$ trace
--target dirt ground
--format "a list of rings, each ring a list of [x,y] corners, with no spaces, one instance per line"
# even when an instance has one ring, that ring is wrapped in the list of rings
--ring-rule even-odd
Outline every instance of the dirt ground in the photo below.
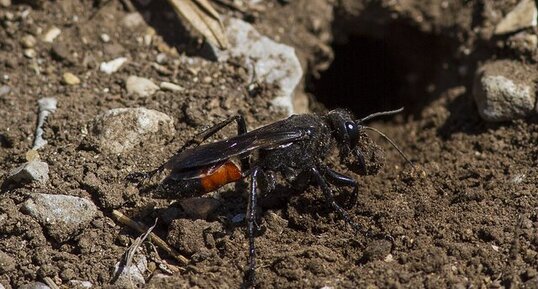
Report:
[[[294,47],[305,71],[305,81],[297,91],[311,100],[310,109],[319,113],[338,106],[349,108],[358,116],[406,105],[405,113],[370,124],[390,136],[412,160],[416,169],[412,169],[385,140],[370,134],[385,151],[385,165],[378,175],[355,176],[361,188],[357,203],[348,212],[364,231],[356,232],[327,206],[317,186],[299,192],[290,187],[260,199],[257,275],[259,288],[538,288],[538,118],[493,124],[481,120],[471,95],[474,72],[478,64],[494,58],[519,59],[535,66],[536,52],[517,45],[503,45],[504,39],[491,36],[494,26],[518,1],[401,1],[317,0],[261,1],[252,13],[242,13],[214,0],[213,5],[221,14],[246,19],[265,35]],[[11,170],[25,161],[25,154],[32,146],[37,118],[37,99],[56,96],[59,108],[46,120],[44,137],[49,143],[38,154],[50,167],[50,181],[45,185],[6,186],[0,194],[0,250],[13,264],[0,268],[0,283],[7,289],[49,277],[61,288],[71,288],[70,280],[90,281],[94,288],[112,288],[112,269],[139,234],[112,219],[114,209],[149,226],[160,216],[155,232],[192,261],[179,272],[171,274],[159,267],[162,260],[178,265],[170,256],[145,241],[137,255],[145,255],[149,264],[144,275],[147,288],[241,288],[247,257],[248,244],[244,222],[233,222],[234,217],[246,211],[246,199],[239,188],[229,185],[214,195],[221,205],[205,219],[189,219],[177,201],[156,199],[139,191],[126,177],[129,173],[150,171],[164,162],[187,140],[203,128],[237,113],[245,115],[250,130],[286,116],[269,104],[275,87],[263,84],[249,91],[250,79],[240,59],[219,63],[201,58],[202,41],[182,25],[163,0],[133,1],[134,9],[125,1],[35,1],[17,1],[0,9],[0,85],[10,86],[11,92],[0,95],[0,173],[4,181]],[[107,109],[144,106],[170,115],[178,132],[171,140],[143,142],[127,153],[118,155],[102,153],[88,145],[87,135],[92,119]],[[91,199],[100,210],[96,218],[73,238],[62,243],[53,240],[39,223],[20,208],[34,192],[69,195]],[[125,80],[130,74],[175,83],[185,88],[182,92],[159,91],[147,98],[126,93]],[[99,63],[124,55],[129,62],[110,76],[99,71]],[[53,26],[60,28],[62,33],[52,44],[41,41],[39,35]],[[38,39],[33,57],[26,55],[21,40],[27,34]],[[129,13],[142,13],[146,23],[128,27],[122,22]],[[71,72],[82,80],[77,86],[62,83],[62,73]],[[157,54],[164,53],[168,60],[155,67]],[[349,174],[337,161],[330,158],[329,165]],[[144,43],[144,35],[153,35],[151,44]],[[348,192],[340,193],[337,199],[345,202]],[[110,36],[110,42],[102,41],[103,32]]]

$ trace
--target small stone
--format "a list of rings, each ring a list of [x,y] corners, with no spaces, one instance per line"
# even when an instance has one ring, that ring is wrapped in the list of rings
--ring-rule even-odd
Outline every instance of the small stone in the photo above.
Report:
[[[11,0],[0,0],[0,6],[3,7],[7,8],[7,7],[11,6]]]
[[[35,47],[35,46],[37,42],[36,38],[32,35],[26,35],[22,37],[20,41],[21,45],[25,48],[31,48]]]
[[[18,287],[18,289],[51,289],[50,287],[43,283],[39,282],[32,282]]]
[[[100,38],[102,42],[106,43],[110,41],[111,39],[109,35],[104,33],[100,35]]]
[[[160,64],[165,64],[167,61],[167,55],[164,53],[159,53],[156,57],[156,62]]]
[[[506,121],[525,117],[529,115],[533,112],[536,102],[536,90],[535,83],[537,72],[532,67],[516,61],[504,60],[499,60],[493,62],[487,63],[478,70],[473,87],[473,95],[481,116],[484,120],[491,121]]]
[[[71,55],[67,46],[60,42],[52,44],[51,54],[53,58],[59,61],[63,61],[64,60],[70,63],[74,63],[76,62],[75,58]]]
[[[182,91],[185,89],[181,86],[173,83],[167,82],[161,82],[160,84],[160,88],[163,90],[171,91],[176,92]]]
[[[93,220],[97,213],[97,208],[92,201],[79,197],[63,195],[44,194],[38,193],[32,195],[23,205],[23,210],[28,214],[36,219],[42,226],[46,227],[48,232],[52,238],[59,242],[64,242],[69,240],[75,236],[80,230],[86,226]]]
[[[40,156],[37,150],[33,149],[31,149],[27,151],[25,155],[26,160],[29,161],[39,160],[40,158]]]
[[[126,89],[129,94],[134,94],[142,97],[146,97],[150,96],[159,90],[159,86],[158,86],[149,79],[136,76],[129,76],[126,81]]]
[[[61,30],[58,28],[54,26],[49,29],[43,34],[42,39],[44,42],[53,43],[56,38],[61,34]]]
[[[11,88],[7,85],[3,85],[1,86],[0,87],[0,98],[7,95],[11,92]]]
[[[144,275],[147,269],[147,260],[144,255],[140,255],[137,261],[133,260],[133,262],[130,267],[126,267],[120,262],[116,263],[114,269],[113,277],[114,276],[113,280],[115,280],[114,285],[120,288],[126,288],[124,289],[133,288],[139,288],[145,284],[145,280]]]
[[[23,55],[26,57],[31,59],[36,57],[37,55],[36,51],[35,50],[31,48],[28,48],[23,50]]]
[[[62,83],[69,85],[75,85],[80,84],[80,79],[76,76],[73,74],[69,72],[65,72],[62,76]]]
[[[2,251],[0,251],[0,275],[3,274],[5,274],[14,270],[15,270],[16,264],[16,260],[12,257],[6,253]]]
[[[127,58],[123,57],[119,57],[108,62],[102,62],[100,65],[100,71],[105,73],[107,74],[111,74],[119,70],[123,64],[127,61]]]
[[[99,150],[117,154],[127,152],[142,142],[150,140],[155,141],[169,138],[175,134],[175,130],[172,118],[163,113],[141,107],[142,108],[122,108],[112,109],[96,117],[92,123],[89,137],[91,141]]]
[[[538,11],[534,0],[522,0],[498,23],[495,29],[494,34],[502,34],[514,32],[518,30],[526,28],[535,27],[537,24]]]
[[[208,215],[215,211],[221,204],[219,200],[211,198],[195,197],[189,198],[180,201],[180,205],[188,216],[194,219],[206,219]]]
[[[265,220],[267,224],[268,229],[269,229],[280,235],[288,225],[288,221],[277,214],[269,210],[265,217]]]
[[[8,179],[11,182],[19,184],[24,184],[32,182],[37,182],[43,184],[49,181],[49,168],[47,163],[38,160],[34,160],[25,163],[10,172]]]
[[[141,14],[137,12],[133,12],[126,15],[122,20],[122,24],[126,27],[131,29],[141,25],[144,23],[144,19]]]

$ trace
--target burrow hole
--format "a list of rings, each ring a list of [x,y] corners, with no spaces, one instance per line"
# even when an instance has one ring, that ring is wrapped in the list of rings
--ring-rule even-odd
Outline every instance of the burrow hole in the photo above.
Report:
[[[415,114],[432,99],[432,88],[439,89],[435,84],[442,61],[447,58],[448,50],[438,38],[421,32],[409,26],[392,24],[386,27],[381,35],[355,35],[348,37],[346,42],[333,44],[334,60],[330,67],[317,78],[312,76],[307,82],[307,91],[313,94],[316,100],[323,104],[327,109],[342,108],[350,109],[358,118],[374,112],[397,109],[403,106],[406,114]]]

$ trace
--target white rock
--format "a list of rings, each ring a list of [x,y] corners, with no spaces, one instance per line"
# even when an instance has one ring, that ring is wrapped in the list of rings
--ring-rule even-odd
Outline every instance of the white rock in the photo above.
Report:
[[[10,172],[8,178],[9,181],[15,183],[22,184],[30,182],[38,182],[44,184],[48,182],[49,178],[49,168],[47,163],[37,160],[32,160],[21,165]]]
[[[480,114],[483,119],[489,121],[506,121],[525,117],[533,113],[536,102],[536,89],[534,83],[537,73],[530,68],[520,63],[504,60],[487,63],[479,69],[473,87],[473,95]]]
[[[159,86],[158,86],[149,79],[141,77],[135,76],[129,76],[126,81],[126,89],[129,94],[134,94],[138,95],[142,97],[146,97],[150,96],[159,90]]]
[[[251,76],[256,75],[258,80],[277,85],[280,89],[273,101],[274,105],[282,107],[290,114],[294,113],[293,102],[293,94],[295,89],[302,77],[303,73],[301,65],[292,47],[278,43],[261,34],[248,23],[238,19],[230,18],[225,22],[226,32],[230,45],[229,49],[223,51],[213,46],[219,61],[224,61],[232,57],[243,57],[247,63],[245,65]]]
[[[53,26],[43,34],[42,39],[45,42],[51,43],[61,34],[61,30],[58,28],[54,26]]]
[[[97,208],[92,201],[79,197],[64,195],[43,194],[38,193],[32,195],[23,205],[23,210],[28,214],[37,219],[38,222],[46,228],[50,236],[59,242],[63,242],[67,241],[76,235],[79,230],[83,228],[93,220],[97,213]]]
[[[107,74],[111,74],[119,70],[123,64],[128,60],[124,57],[120,57],[107,62],[102,62],[100,65],[100,71],[103,72]]]
[[[115,276],[115,280],[114,285],[120,288],[124,288],[128,289],[133,288],[137,288],[145,284],[144,274],[147,269],[147,260],[145,256],[141,255],[137,262],[133,262],[129,267],[124,267],[124,265],[119,262],[115,264],[113,276]]]
[[[111,39],[109,35],[104,33],[100,35],[101,41],[103,41],[105,43],[109,42]]]
[[[537,25],[538,10],[537,9],[535,0],[522,0],[498,23],[495,29],[494,34],[502,34],[514,32],[521,29],[533,27]]]
[[[181,86],[173,83],[167,82],[161,82],[160,85],[160,87],[162,90],[175,91],[173,92],[182,91],[185,89]]]
[[[31,59],[36,57],[37,56],[37,52],[32,48],[28,48],[23,50],[23,55],[26,57]]]
[[[99,150],[111,153],[120,154],[128,151],[143,141],[151,139],[163,139],[171,137],[175,132],[175,130],[172,118],[165,114],[157,111],[144,108],[119,108],[112,109],[96,117],[92,125],[90,132],[90,137]]]

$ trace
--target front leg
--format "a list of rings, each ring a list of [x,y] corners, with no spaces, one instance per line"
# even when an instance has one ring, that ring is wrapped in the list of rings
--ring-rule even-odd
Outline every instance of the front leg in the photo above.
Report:
[[[316,181],[321,188],[324,194],[326,200],[329,206],[333,208],[345,221],[347,223],[353,227],[359,233],[361,230],[358,224],[353,221],[349,215],[341,206],[337,204],[334,198],[333,194],[328,185],[327,182],[317,168],[313,167],[312,166],[311,171]]]
[[[348,205],[344,207],[348,209],[352,208],[356,204],[358,196],[358,184],[356,180],[351,177],[342,174],[331,169],[326,166],[322,167],[323,174],[328,180],[331,184],[339,186],[348,186],[353,188],[352,193],[348,201]]]

